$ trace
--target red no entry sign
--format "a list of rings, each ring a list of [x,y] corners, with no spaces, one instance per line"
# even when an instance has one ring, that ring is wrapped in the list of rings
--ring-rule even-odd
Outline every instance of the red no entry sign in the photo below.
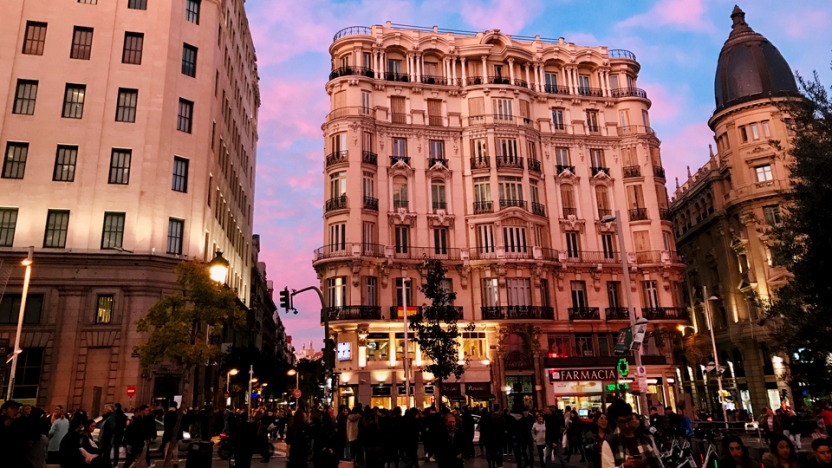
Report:
[[[136,393],[136,386],[130,385],[132,386],[128,386],[127,389],[126,394],[127,392],[128,397],[132,398]]]
[[[297,399],[299,399],[302,395],[302,393],[300,389],[295,389],[293,392],[293,397]]]

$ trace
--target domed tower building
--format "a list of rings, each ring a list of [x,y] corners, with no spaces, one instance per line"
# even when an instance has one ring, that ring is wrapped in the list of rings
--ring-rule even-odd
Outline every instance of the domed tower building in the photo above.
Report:
[[[793,132],[788,115],[783,112],[782,105],[785,100],[799,95],[792,71],[775,46],[746,23],[745,14],[738,6],[732,12],[732,30],[719,55],[714,87],[716,108],[708,123],[714,134],[716,153],[711,149],[708,162],[693,173],[688,168],[688,180],[677,187],[670,207],[677,240],[677,249],[686,264],[684,294],[691,316],[692,328],[685,328],[679,374],[683,389],[697,409],[720,412],[716,376],[708,366],[714,359],[709,326],[713,326],[720,367],[724,367],[723,386],[729,409],[744,410],[756,416],[769,407],[776,408],[790,393],[784,377],[784,357],[775,355],[759,304],[765,304],[787,280],[788,274],[772,252],[771,228],[780,222],[781,191],[789,187],[788,150]]]

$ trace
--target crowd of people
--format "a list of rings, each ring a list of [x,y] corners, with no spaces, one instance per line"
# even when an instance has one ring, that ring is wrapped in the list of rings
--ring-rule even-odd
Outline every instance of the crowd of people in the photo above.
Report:
[[[421,460],[437,462],[440,468],[461,468],[466,459],[484,455],[489,468],[503,468],[503,457],[511,455],[517,468],[565,468],[573,456],[592,468],[662,468],[662,443],[670,438],[687,438],[694,435],[693,423],[682,411],[651,407],[649,417],[638,416],[626,402],[617,399],[605,412],[598,407],[581,416],[571,407],[534,410],[519,404],[501,411],[501,406],[469,408],[384,409],[361,406],[333,408],[324,406],[293,411],[264,406],[250,412],[229,408],[215,412],[209,405],[198,410],[141,406],[127,412],[118,404],[105,404],[101,416],[93,420],[84,410],[67,411],[57,405],[50,415],[37,408],[7,400],[0,408],[0,451],[11,467],[42,468],[48,463],[67,468],[143,468],[149,466],[151,447],[162,452],[172,443],[175,452],[181,440],[186,438],[208,440],[218,435],[227,440],[238,468],[249,468],[254,454],[260,454],[260,462],[269,463],[275,440],[285,440],[288,447],[288,468],[306,468],[310,460],[315,468],[336,468],[345,460],[360,468],[415,468]],[[813,434],[812,457],[803,467],[796,456],[801,447],[796,415],[787,408],[768,412],[758,420],[771,449],[761,460],[763,468],[832,468],[832,451],[825,432]],[[752,468],[747,448],[738,436],[724,436],[718,464],[723,468]],[[832,423],[832,405],[821,411],[819,421]],[[160,442],[157,425],[163,428]]]

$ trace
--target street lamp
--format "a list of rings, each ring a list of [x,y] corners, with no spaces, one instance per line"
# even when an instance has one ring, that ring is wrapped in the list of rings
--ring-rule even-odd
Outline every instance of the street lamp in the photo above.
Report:
[[[227,372],[227,377],[226,384],[227,382],[226,389],[226,393],[228,393],[230,398],[230,380],[231,376],[236,376],[239,372],[239,370],[235,368],[231,369]]]
[[[299,388],[299,373],[294,369],[289,369],[291,370],[287,371],[287,375],[296,377],[296,389]]]
[[[714,327],[711,309],[710,306],[710,301],[715,301],[720,299],[716,296],[712,296],[708,297],[707,291],[707,287],[703,285],[703,297],[707,298],[705,301],[705,308],[707,313],[711,338],[714,361],[714,366],[717,373],[718,393],[718,401],[721,406],[726,429],[728,428],[727,413],[723,398],[722,375],[720,369],[718,353],[714,335]]]
[[[222,255],[222,251],[218,250],[217,249],[215,258],[209,263],[209,273],[212,280],[219,284],[225,284],[228,275],[229,263]]]
[[[26,267],[17,325],[15,342],[11,360],[11,366],[9,382],[7,393],[6,400],[12,400],[13,390],[15,382],[15,377],[18,360],[18,356],[22,351],[20,344],[26,304],[31,274],[34,246],[29,246],[27,259],[21,261],[22,265]]]
[[[690,325],[683,325],[681,324],[676,327],[679,332],[683,335],[684,335],[686,329],[690,328],[691,329],[695,330],[695,327],[694,327]]]
[[[251,365],[249,373],[248,396],[247,394],[248,400],[248,414],[251,415],[252,405],[252,385],[258,380],[253,377],[253,365]]]
[[[623,224],[621,220],[620,210],[616,210],[614,215],[606,215],[601,218],[600,222],[606,224],[619,220],[617,230],[619,245],[619,250],[623,272],[625,295],[629,320],[632,332],[635,334],[636,321],[635,312],[632,303],[632,294],[630,280],[628,261],[623,230]],[[638,398],[639,406],[639,412],[643,413],[648,409],[646,394],[646,389],[642,389]],[[642,348],[640,345],[635,351],[635,362],[638,369],[642,366]]]

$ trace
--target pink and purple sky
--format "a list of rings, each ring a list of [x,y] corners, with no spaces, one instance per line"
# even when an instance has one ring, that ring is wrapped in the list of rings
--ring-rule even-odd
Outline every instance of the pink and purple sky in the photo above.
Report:
[[[686,165],[694,171],[707,160],[712,135],[706,123],[714,108],[713,83],[718,54],[731,29],[730,15],[736,0],[662,0],[621,2],[577,0],[434,0],[414,1],[392,0],[248,0],[246,6],[258,59],[262,105],[260,111],[255,218],[255,232],[262,235],[261,259],[268,264],[268,275],[277,288],[298,289],[319,283],[311,263],[313,250],[323,244],[323,141],[321,125],[330,108],[325,86],[330,68],[328,49],[334,33],[347,26],[393,23],[476,31],[500,29],[503,33],[565,39],[580,45],[627,49],[635,53],[642,66],[638,83],[652,99],[651,122],[662,142],[663,161],[667,170],[669,194],[675,189],[675,179],[686,180]],[[741,3],[750,27],[770,39],[797,73],[807,77],[816,69],[827,87],[832,83],[829,65],[832,55],[832,4],[827,0],[776,1],[756,0]],[[322,347],[323,330],[319,323],[319,302],[314,293],[296,297],[298,315],[279,313],[297,349],[311,340]]]

